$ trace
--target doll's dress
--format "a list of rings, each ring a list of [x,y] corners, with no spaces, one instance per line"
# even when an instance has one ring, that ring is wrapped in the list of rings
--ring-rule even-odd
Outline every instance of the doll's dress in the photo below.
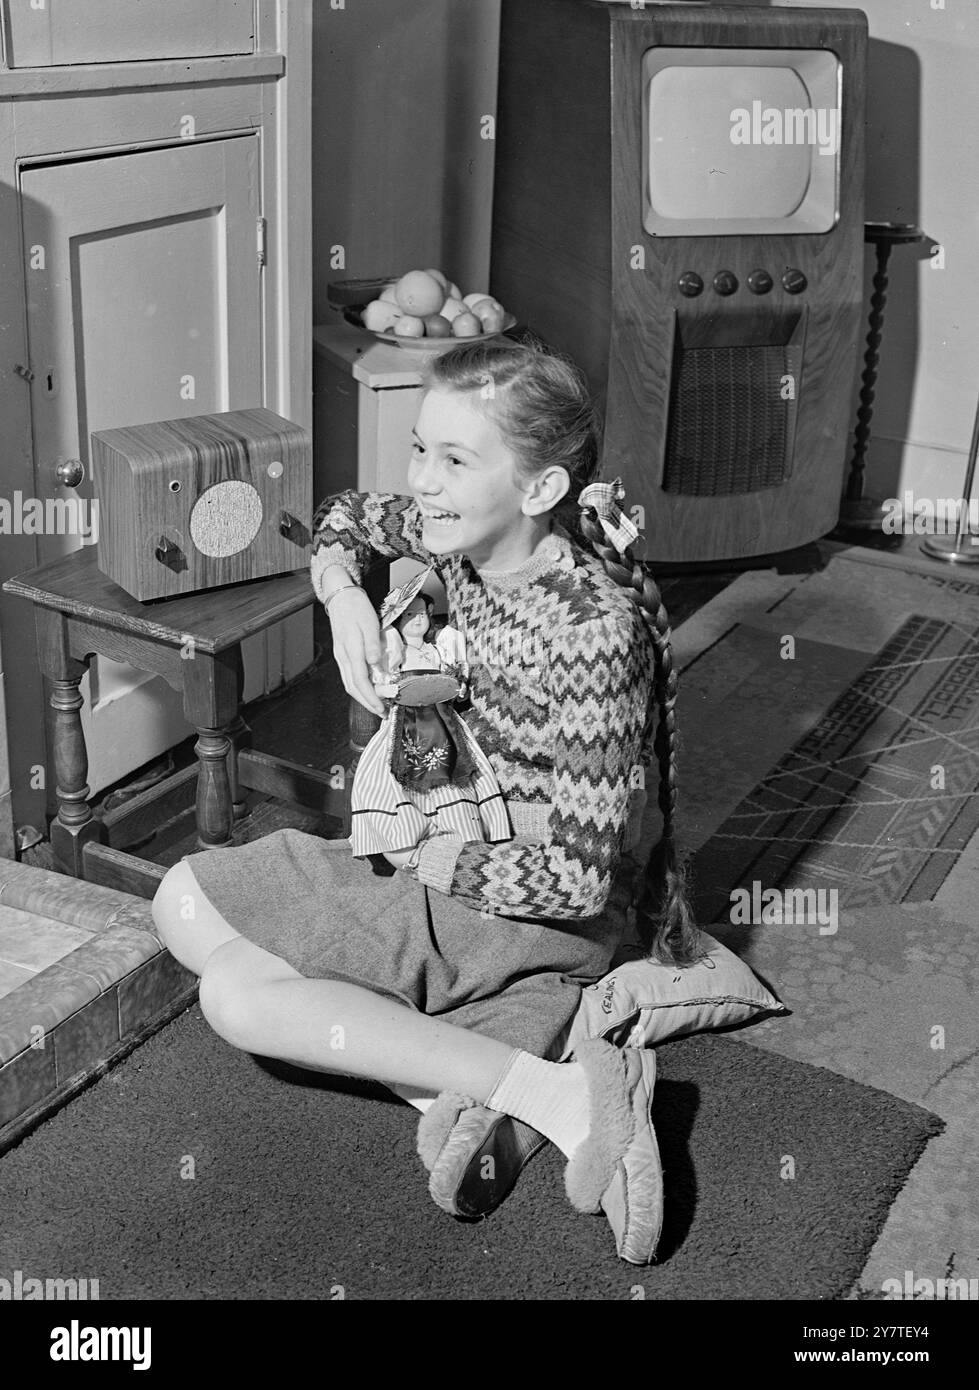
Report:
[[[359,759],[351,792],[351,846],[354,857],[410,848],[434,833],[452,833],[464,841],[502,842],[514,838],[503,795],[490,763],[451,700],[435,705],[413,707],[394,704]],[[433,647],[424,643],[424,655],[439,661],[437,666],[403,666],[400,675],[429,674],[439,669],[462,676],[465,672],[455,659],[459,653],[446,630]]]

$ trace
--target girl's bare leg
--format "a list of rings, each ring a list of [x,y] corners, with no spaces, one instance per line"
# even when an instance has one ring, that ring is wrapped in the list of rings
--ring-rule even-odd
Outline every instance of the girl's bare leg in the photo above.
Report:
[[[389,1082],[385,1086],[405,1102],[424,1114],[434,1103],[437,1098],[437,1093],[430,1091],[426,1091],[421,1088],[401,1085],[397,1083]]]
[[[426,1089],[460,1091],[483,1103],[515,1050],[502,1043],[439,1021],[360,986],[330,980],[306,979],[285,962],[241,937],[218,947],[205,964],[200,985],[200,1005],[211,1026],[236,1047],[322,1071],[336,1072]]]
[[[220,916],[201,891],[188,866],[182,863],[168,873],[154,902],[154,915],[166,945],[178,959],[201,977],[200,1005],[211,1027],[234,1046],[316,1070],[346,1074],[395,1083],[421,1092],[458,1091],[484,1103],[515,1050],[506,1044],[434,1019],[366,988],[331,980],[307,979],[286,962],[242,937]]]

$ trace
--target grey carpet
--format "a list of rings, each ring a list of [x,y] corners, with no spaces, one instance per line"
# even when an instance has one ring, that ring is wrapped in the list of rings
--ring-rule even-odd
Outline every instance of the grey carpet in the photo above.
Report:
[[[857,1278],[891,1203],[926,1142],[943,1127],[932,1113],[832,1073],[718,1035],[686,1039],[660,1047],[655,1118],[666,1171],[666,1217],[659,1266],[639,1268],[619,1262],[605,1218],[577,1215],[563,1193],[561,1154],[550,1146],[528,1167],[511,1197],[489,1220],[473,1225],[456,1222],[432,1205],[414,1145],[417,1114],[371,1084],[304,1073],[237,1053],[213,1034],[195,1006],[0,1160],[0,1276],[99,1278],[101,1299],[323,1299],[341,1287],[347,1300],[833,1299],[845,1296]]]

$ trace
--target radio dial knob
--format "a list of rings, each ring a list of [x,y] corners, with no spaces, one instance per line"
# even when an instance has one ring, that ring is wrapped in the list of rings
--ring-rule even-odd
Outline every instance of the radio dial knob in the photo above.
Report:
[[[781,278],[782,285],[786,292],[792,294],[798,294],[806,289],[808,282],[806,276],[801,270],[790,268],[785,271]]]
[[[714,276],[713,287],[716,293],[725,296],[735,293],[739,287],[739,283],[735,274],[728,270],[721,270]]]
[[[678,280],[678,288],[685,297],[695,297],[703,291],[704,286],[702,278],[694,271],[685,271]]]
[[[772,276],[765,269],[757,269],[749,274],[747,278],[747,284],[750,291],[755,294],[760,295],[770,292],[773,286]]]

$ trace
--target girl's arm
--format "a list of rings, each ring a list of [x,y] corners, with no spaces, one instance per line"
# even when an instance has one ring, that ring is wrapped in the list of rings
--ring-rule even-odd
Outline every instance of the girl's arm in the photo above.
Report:
[[[407,557],[431,564],[436,558],[421,544],[422,519],[417,503],[411,497],[385,493],[360,493],[349,490],[327,497],[314,513],[311,573],[314,590],[322,603],[329,595],[331,586],[324,584],[325,575],[331,566],[341,565],[359,585],[365,570],[370,568],[375,556],[391,559]]]
[[[517,840],[501,844],[465,843],[451,835],[434,836],[423,843],[418,860],[417,879],[480,910],[490,909],[501,914],[573,919],[594,917],[604,909],[618,865],[643,746],[654,659],[649,632],[637,607],[634,624],[608,614],[570,623],[553,641],[545,677],[556,735],[549,807],[542,805],[542,843]],[[479,739],[479,727],[470,722],[474,734]]]

